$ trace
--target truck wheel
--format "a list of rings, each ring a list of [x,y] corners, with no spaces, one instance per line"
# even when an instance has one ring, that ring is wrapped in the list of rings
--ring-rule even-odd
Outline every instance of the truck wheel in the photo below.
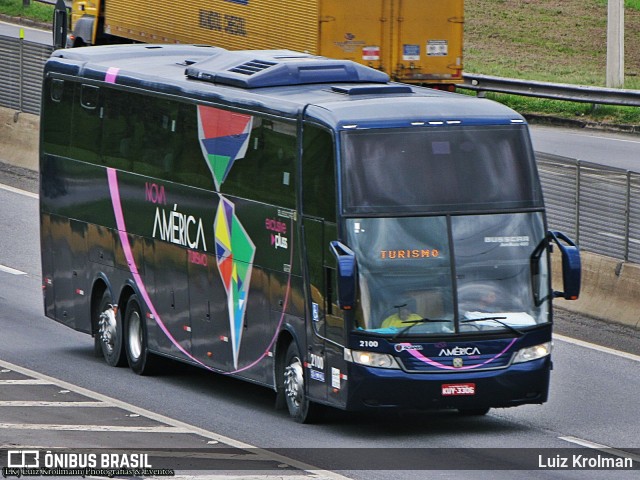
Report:
[[[122,323],[118,315],[109,291],[105,290],[97,308],[97,323],[98,327],[97,340],[100,344],[103,356],[107,364],[114,367],[120,367],[125,365],[126,359],[123,346],[123,334]]]
[[[155,363],[153,354],[149,353],[148,348],[147,331],[145,322],[142,317],[141,309],[137,295],[132,295],[127,302],[125,317],[125,337],[126,355],[128,363],[132,371],[139,375],[151,375],[154,371]]]
[[[283,380],[284,392],[286,403],[290,415],[297,423],[311,423],[318,418],[320,411],[320,406],[310,401],[305,392],[304,368],[302,360],[294,341],[288,347],[285,358],[283,374]]]

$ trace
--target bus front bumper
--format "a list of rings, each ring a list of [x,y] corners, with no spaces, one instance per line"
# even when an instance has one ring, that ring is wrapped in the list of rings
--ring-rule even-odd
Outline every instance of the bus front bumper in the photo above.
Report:
[[[503,369],[474,372],[449,372],[433,374],[408,373],[401,370],[376,368],[352,364],[349,373],[349,391],[346,410],[363,410],[373,408],[432,409],[461,409],[502,408],[528,404],[540,404],[546,402],[548,395],[551,364],[550,356],[541,359],[513,365]]]

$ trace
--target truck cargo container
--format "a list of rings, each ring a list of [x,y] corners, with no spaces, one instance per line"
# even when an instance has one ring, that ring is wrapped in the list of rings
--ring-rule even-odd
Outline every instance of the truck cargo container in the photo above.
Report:
[[[283,0],[276,2],[265,0],[219,0],[211,2],[111,0],[78,0],[72,2],[71,34],[66,45],[72,47],[126,42],[204,44],[231,49],[289,49],[327,57],[354,61],[386,72],[396,81],[434,85],[453,85],[462,81],[464,4],[463,0],[312,0]]]

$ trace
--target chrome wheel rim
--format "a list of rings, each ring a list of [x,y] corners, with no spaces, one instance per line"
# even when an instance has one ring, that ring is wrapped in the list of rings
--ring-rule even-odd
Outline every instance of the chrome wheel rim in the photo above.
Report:
[[[142,351],[142,325],[139,313],[137,311],[133,311],[129,318],[128,338],[129,350],[131,356],[133,360],[139,359]]]
[[[117,336],[117,322],[115,317],[115,313],[112,307],[111,306],[101,313],[99,323],[99,331],[100,337],[109,354],[111,354],[115,349],[115,344]]]
[[[287,400],[289,402],[296,408],[300,408],[303,400],[304,382],[302,363],[299,358],[294,357],[289,365],[285,368],[284,375],[284,387]]]

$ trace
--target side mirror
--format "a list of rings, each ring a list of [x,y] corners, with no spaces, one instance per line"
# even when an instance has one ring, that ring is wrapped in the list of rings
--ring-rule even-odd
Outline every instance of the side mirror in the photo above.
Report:
[[[562,256],[562,262],[563,284],[564,292],[554,292],[554,297],[561,297],[567,300],[577,300],[579,296],[581,284],[581,261],[578,247],[567,236],[560,232],[552,231],[548,231],[548,238],[558,246]]]
[[[338,241],[331,241],[330,248],[332,253],[336,259],[337,265],[337,275],[338,303],[339,307],[344,310],[351,310],[355,304],[356,300],[357,268],[355,253],[345,245]]]
[[[68,23],[68,17],[67,8],[64,0],[57,0],[54,10],[53,17],[53,45],[54,49],[60,49],[65,47],[67,39]]]

